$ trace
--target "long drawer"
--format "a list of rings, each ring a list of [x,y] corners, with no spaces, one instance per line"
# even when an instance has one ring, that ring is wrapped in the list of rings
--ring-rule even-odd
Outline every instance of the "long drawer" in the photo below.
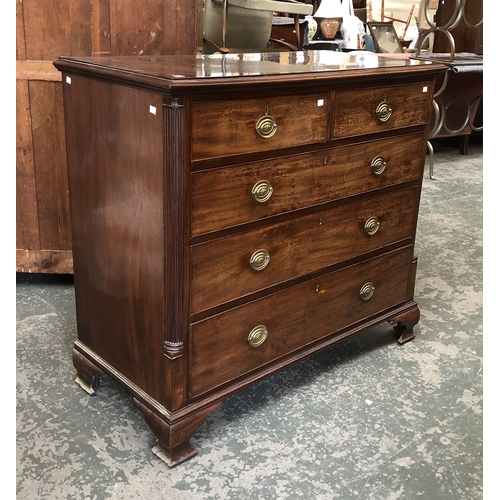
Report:
[[[403,302],[406,297],[412,257],[412,245],[321,277],[226,312],[191,326],[191,396],[196,396],[258,368],[339,330]]]
[[[341,91],[335,93],[335,110],[333,124],[333,138],[347,137],[361,135],[416,125],[423,125],[427,124],[430,107],[429,102],[432,98],[432,85],[428,84],[418,84],[390,87],[381,87],[372,89],[352,90]]]
[[[418,188],[414,187],[340,206],[267,226],[263,228],[233,235],[193,246],[192,251],[192,277],[191,312],[196,313],[262,289],[343,261],[406,239],[411,238],[418,205]]]
[[[198,160],[261,151],[266,151],[327,141],[328,93],[313,94],[246,99],[222,101],[202,101],[193,103],[192,120],[192,160]]]
[[[192,173],[192,208],[191,231],[194,236],[265,218],[270,216],[385,187],[419,179],[422,159],[421,151],[425,147],[422,133],[388,139],[379,140],[312,153],[284,157],[237,166],[226,167]]]

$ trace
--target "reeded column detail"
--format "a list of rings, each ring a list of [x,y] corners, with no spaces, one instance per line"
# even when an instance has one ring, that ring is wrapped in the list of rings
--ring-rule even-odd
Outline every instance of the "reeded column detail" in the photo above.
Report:
[[[166,274],[165,305],[165,331],[164,354],[172,360],[183,355],[184,330],[184,298],[185,262],[184,225],[185,211],[184,203],[185,175],[185,159],[184,155],[185,143],[185,105],[182,99],[170,98],[164,102],[165,132],[166,139],[164,148],[165,156],[165,211],[164,215],[165,225],[165,270]]]

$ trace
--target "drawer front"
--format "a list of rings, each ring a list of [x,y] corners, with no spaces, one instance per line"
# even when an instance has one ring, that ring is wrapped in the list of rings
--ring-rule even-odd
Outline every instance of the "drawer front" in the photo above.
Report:
[[[270,216],[393,185],[418,179],[421,174],[425,144],[423,133],[389,139],[380,140],[308,154],[296,155],[243,165],[192,173],[192,235],[198,235],[265,218]]]
[[[238,154],[272,150],[326,141],[327,137],[327,111],[328,95],[323,93],[310,95],[286,96],[252,99],[242,99],[238,100],[197,102],[193,103],[192,122],[192,159],[197,160],[221,157]]]
[[[415,84],[403,86],[345,91],[335,93],[333,137],[337,138],[361,135],[410,126],[425,125],[428,120],[432,90],[431,84]]]
[[[196,313],[265,288],[385,246],[411,237],[418,205],[418,189],[415,187],[318,212],[259,229],[196,245],[192,249],[192,278],[191,311]]]
[[[191,396],[196,396],[258,368],[332,333],[405,301],[412,258],[412,247],[405,248],[339,271],[318,278],[195,324],[191,328]],[[369,296],[371,288],[367,283],[371,283],[374,288],[373,295]],[[364,296],[362,300],[360,292],[363,288]],[[256,345],[251,347],[249,340]]]

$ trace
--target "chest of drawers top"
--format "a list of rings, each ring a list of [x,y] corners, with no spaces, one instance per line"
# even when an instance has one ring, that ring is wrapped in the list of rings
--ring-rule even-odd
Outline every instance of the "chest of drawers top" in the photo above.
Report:
[[[395,58],[367,52],[354,52],[346,53],[330,51],[316,50],[315,51],[232,54],[141,56],[59,57],[54,63],[58,70],[90,74],[125,82],[129,82],[153,89],[177,91],[206,91],[237,86],[247,86],[250,90],[257,86],[270,86],[277,84],[282,87],[290,84],[300,86],[309,82],[317,84],[323,81],[355,77],[365,79],[376,76],[404,74],[408,76],[424,72],[442,72],[441,65],[428,61],[402,57]]]

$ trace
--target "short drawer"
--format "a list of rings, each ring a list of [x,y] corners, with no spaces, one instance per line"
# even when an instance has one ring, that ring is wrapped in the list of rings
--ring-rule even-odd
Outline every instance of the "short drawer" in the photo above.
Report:
[[[418,179],[421,175],[425,146],[424,135],[421,133],[346,146],[319,152],[288,156],[260,162],[196,172],[192,174],[192,208],[191,231],[194,236],[215,231],[275,215],[382,188]]]
[[[192,159],[197,160],[222,157],[232,155],[285,148],[326,141],[327,137],[327,123],[328,93],[287,96],[220,101],[194,102],[192,112]]]
[[[333,138],[338,138],[361,135],[410,126],[425,125],[429,119],[430,102],[432,98],[432,85],[430,83],[378,88],[335,92],[333,127]]]
[[[328,335],[401,303],[405,302],[412,259],[412,246],[401,249],[310,281],[195,324],[191,328],[191,396],[196,396],[274,361]]]
[[[415,187],[353,203],[349,203],[316,213],[306,215],[251,231],[213,240],[192,247],[192,275],[191,312],[196,313],[291,279],[412,237],[418,204],[418,189]]]

